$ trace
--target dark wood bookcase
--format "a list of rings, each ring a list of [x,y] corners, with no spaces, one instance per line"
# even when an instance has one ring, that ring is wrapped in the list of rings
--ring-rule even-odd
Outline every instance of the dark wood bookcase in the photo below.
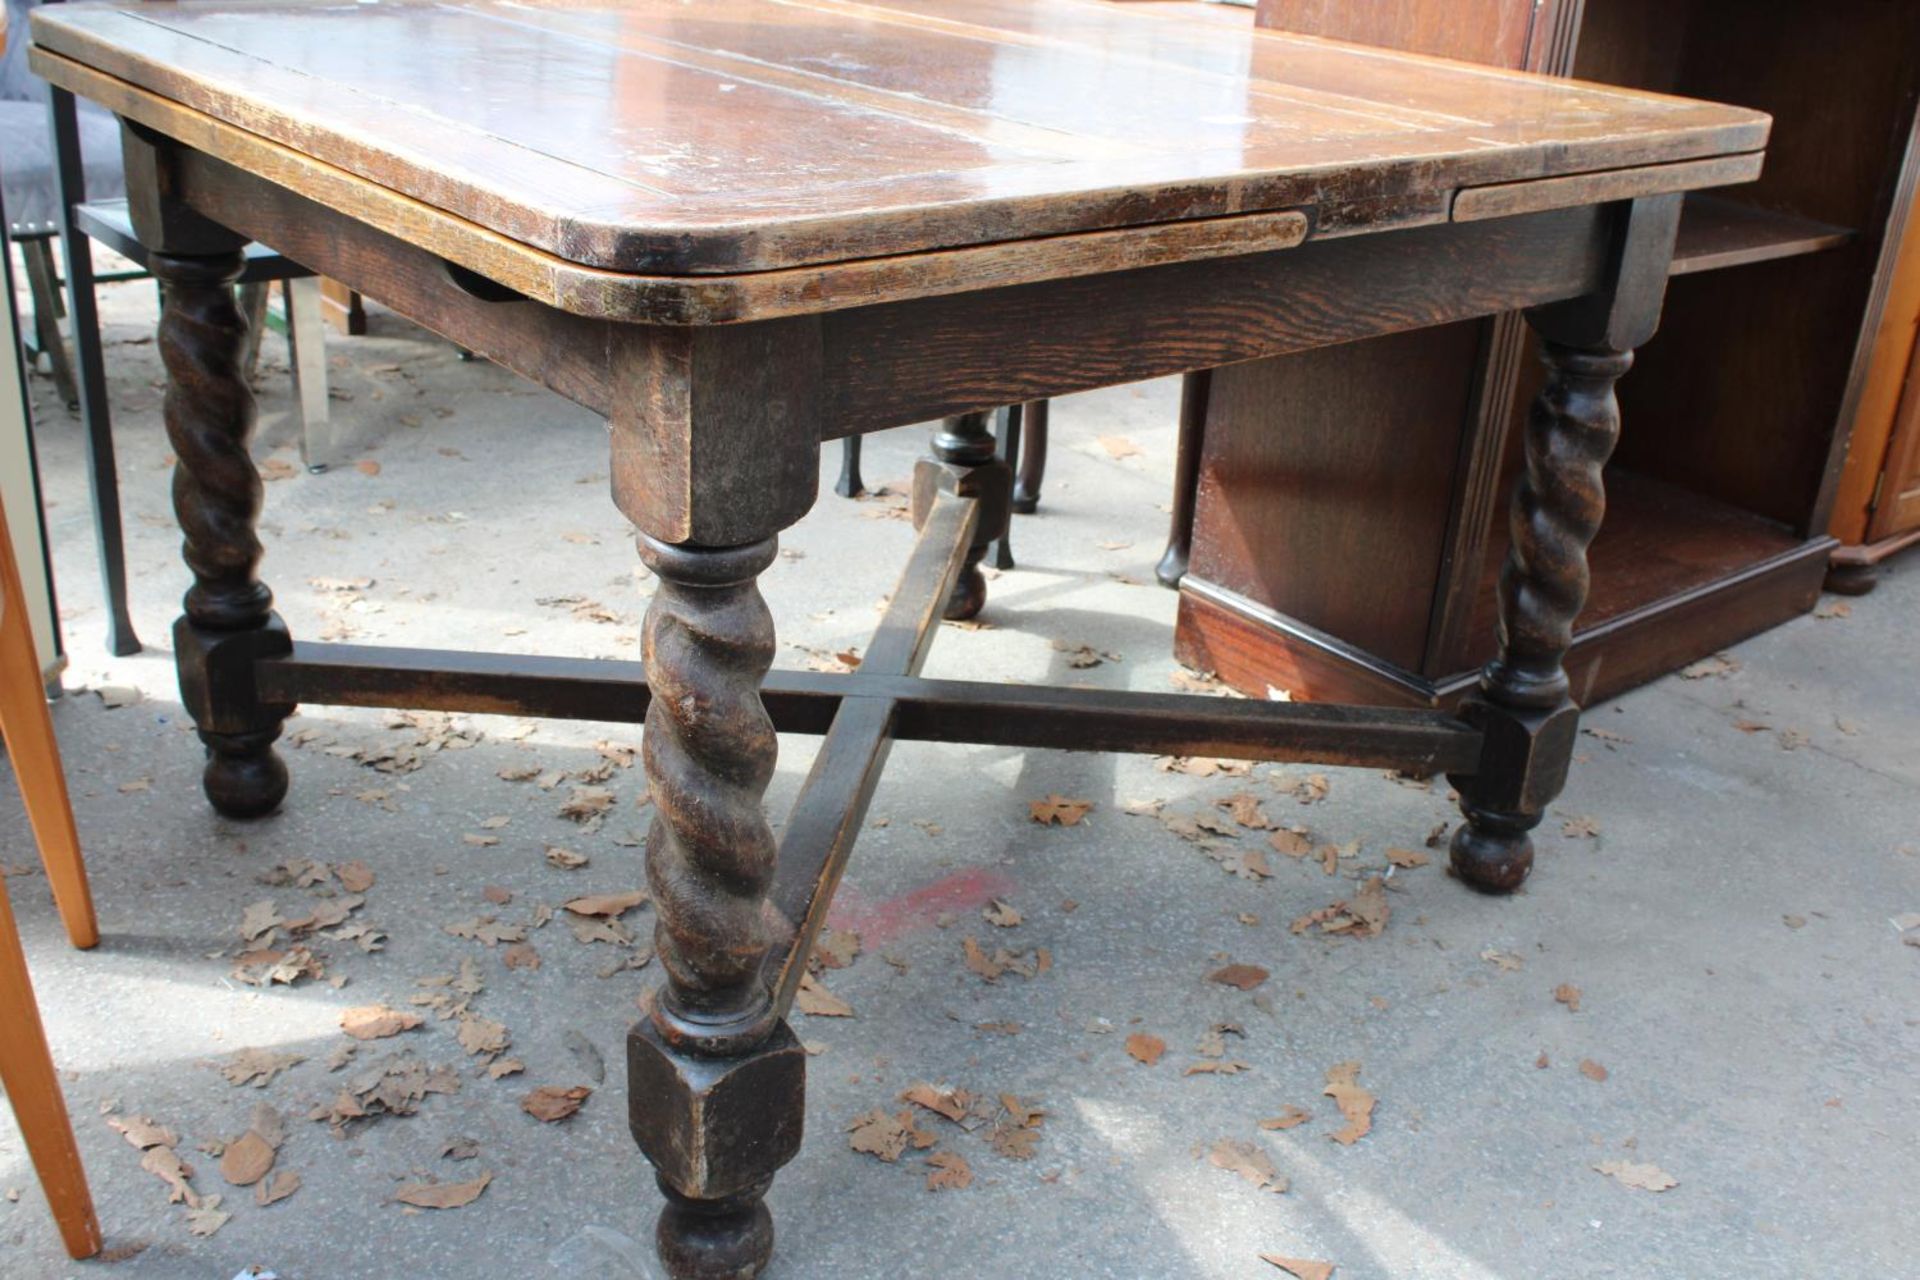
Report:
[[[1609,517],[1591,553],[1593,587],[1568,667],[1583,702],[1614,694],[1811,608],[1836,543],[1827,532],[1855,405],[1866,382],[1899,236],[1913,202],[1915,105],[1920,92],[1920,4],[1899,0],[1443,0],[1263,0],[1257,19],[1269,26],[1752,106],[1776,116],[1765,174],[1757,183],[1688,199],[1663,324],[1621,385],[1624,438],[1608,473]],[[1462,694],[1493,647],[1494,578],[1506,547],[1506,506],[1537,366],[1517,315],[1216,369],[1208,385],[1190,566],[1182,584],[1177,652],[1251,694],[1442,705]]]

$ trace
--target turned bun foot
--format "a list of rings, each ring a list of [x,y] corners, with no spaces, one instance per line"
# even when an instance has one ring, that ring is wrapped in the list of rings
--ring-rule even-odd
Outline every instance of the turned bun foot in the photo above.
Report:
[[[1457,829],[1450,843],[1450,862],[1454,875],[1470,887],[1487,894],[1505,894],[1513,892],[1526,880],[1534,862],[1534,845],[1527,830],[1502,831],[1468,821]]]
[[[1823,588],[1827,592],[1848,596],[1863,596],[1874,590],[1877,585],[1877,566],[1863,564],[1831,565],[1825,576]]]
[[[956,579],[952,592],[943,610],[943,616],[946,620],[963,621],[976,617],[984,608],[987,594],[986,581],[977,566],[969,565]]]
[[[771,1258],[774,1242],[773,1221],[759,1191],[719,1201],[700,1201],[686,1198],[661,1184],[668,1201],[657,1222],[656,1239],[658,1255],[673,1280],[749,1280],[760,1275]]]
[[[279,808],[289,789],[289,772],[283,760],[271,747],[262,745],[242,752],[230,752],[211,745],[203,777],[203,790],[208,800],[219,813],[230,818],[245,820],[267,816]]]

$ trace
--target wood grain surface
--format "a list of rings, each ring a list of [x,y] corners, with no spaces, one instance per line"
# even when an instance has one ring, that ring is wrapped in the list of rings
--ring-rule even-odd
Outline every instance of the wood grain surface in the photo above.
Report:
[[[63,58],[578,266],[670,275],[759,271],[1279,209],[1392,198],[1757,152],[1771,122],[1758,112],[1233,26],[1183,23],[1159,12],[1085,0],[898,0],[877,6],[833,0],[551,1],[393,0],[375,5],[263,2],[58,6],[35,12],[36,67],[58,80]]]

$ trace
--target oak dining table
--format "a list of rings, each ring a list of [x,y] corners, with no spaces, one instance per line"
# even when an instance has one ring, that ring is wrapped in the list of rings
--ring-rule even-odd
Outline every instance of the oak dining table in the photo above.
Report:
[[[1529,873],[1533,830],[1566,778],[1579,718],[1562,668],[1604,505],[1601,471],[1621,427],[1612,388],[1657,326],[1683,192],[1757,177],[1771,121],[1749,110],[1216,24],[1105,0],[199,0],[193,3],[59,5],[34,12],[32,67],[122,117],[131,217],[165,293],[159,332],[176,509],[191,583],[174,634],[182,699],[206,748],[204,792],[221,814],[256,818],[281,806],[290,780],[273,744],[296,703],[396,707],[639,721],[653,810],[644,859],[664,977],[628,1038],[630,1127],[664,1194],[656,1245],[674,1277],[756,1276],[774,1250],[764,1192],[801,1146],[807,1057],[785,1020],[893,740],[1364,764],[1450,777],[1465,815],[1450,848],[1456,878],[1486,892],[1512,891]],[[1518,309],[1539,334],[1546,381],[1531,409],[1499,596],[1499,646],[1459,714],[931,679],[918,674],[941,621],[975,615],[987,600],[980,558],[1007,523],[1010,480],[987,424],[993,407]],[[296,642],[259,576],[262,485],[248,450],[255,414],[242,363],[247,328],[231,289],[251,239],[606,417],[612,492],[655,579],[638,662]],[[913,481],[914,548],[857,673],[773,670],[774,623],[755,582],[817,495],[822,442],[917,422],[939,423]],[[762,807],[781,731],[821,737],[807,781],[777,840]]]

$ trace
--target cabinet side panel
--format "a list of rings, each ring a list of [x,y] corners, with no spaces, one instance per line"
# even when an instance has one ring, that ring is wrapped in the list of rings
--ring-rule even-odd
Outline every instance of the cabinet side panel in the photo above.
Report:
[[[1461,431],[1467,419],[1482,323],[1475,321],[1338,346],[1286,358],[1234,365],[1215,371],[1205,432],[1192,562],[1193,573],[1410,670],[1419,668],[1447,528]]]

